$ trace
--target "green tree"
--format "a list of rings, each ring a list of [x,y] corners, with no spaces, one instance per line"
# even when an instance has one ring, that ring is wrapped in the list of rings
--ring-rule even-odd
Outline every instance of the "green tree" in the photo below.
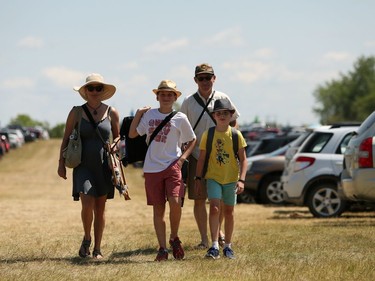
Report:
[[[35,120],[34,120],[28,115],[24,114],[20,114],[13,118],[11,119],[9,124],[12,125],[19,125],[25,127],[31,127],[40,126],[46,129],[50,128],[48,122],[42,122]]]
[[[65,123],[62,123],[58,124],[50,130],[49,129],[49,134],[51,138],[62,138],[64,133],[65,127]]]
[[[320,117],[320,122],[323,124],[348,121],[363,121],[368,115],[374,111],[375,101],[375,57],[360,57],[354,65],[354,70],[345,75],[341,73],[339,79],[327,82],[323,85],[317,87],[313,94],[318,104],[319,105],[312,110]]]

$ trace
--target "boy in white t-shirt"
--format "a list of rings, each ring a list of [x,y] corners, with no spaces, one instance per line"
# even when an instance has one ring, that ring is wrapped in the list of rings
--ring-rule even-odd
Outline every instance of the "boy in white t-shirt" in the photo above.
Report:
[[[184,195],[184,185],[182,181],[181,170],[183,163],[191,153],[196,142],[196,137],[192,128],[185,114],[178,112],[163,127],[158,133],[149,145],[145,159],[143,169],[144,173],[147,204],[153,206],[153,222],[159,245],[159,250],[155,261],[162,261],[168,259],[168,253],[166,243],[166,226],[165,217],[166,201],[168,201],[170,210],[170,225],[171,231],[169,243],[173,250],[173,255],[175,259],[184,259],[184,251],[178,236],[178,232],[182,210],[182,198]],[[153,90],[160,105],[159,108],[142,107],[137,110],[129,130],[129,137],[133,138],[139,135],[147,135],[146,142],[149,143],[150,137],[155,129],[167,116],[173,112],[173,104],[181,94],[172,80],[164,80],[159,84],[158,88]],[[187,143],[184,153],[181,150],[181,145]]]
[[[247,161],[245,152],[246,142],[242,136],[241,132],[237,131],[238,141],[238,160],[236,157],[233,146],[233,140],[232,129],[229,124],[232,116],[235,111],[227,100],[215,100],[214,107],[212,113],[216,123],[212,141],[212,146],[210,154],[206,161],[206,152],[208,137],[208,131],[204,132],[199,146],[200,152],[197,165],[195,181],[196,183],[196,192],[199,194],[203,189],[201,179],[205,178],[206,182],[208,198],[210,202],[209,221],[212,242],[212,246],[207,252],[205,257],[216,259],[220,257],[219,252],[219,244],[218,240],[220,224],[219,217],[221,205],[220,202],[223,201],[223,210],[225,221],[224,229],[225,235],[225,243],[223,253],[225,257],[233,259],[234,255],[231,243],[234,226],[234,206],[236,203],[236,194],[243,193],[247,166]],[[207,170],[204,171],[205,163],[207,160]]]

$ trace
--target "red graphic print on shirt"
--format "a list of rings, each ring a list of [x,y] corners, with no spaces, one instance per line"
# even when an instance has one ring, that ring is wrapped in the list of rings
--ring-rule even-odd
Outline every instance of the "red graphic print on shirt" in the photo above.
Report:
[[[158,133],[155,137],[153,141],[166,143],[167,137],[171,129],[171,124],[169,121],[168,123],[164,125],[164,126]],[[153,119],[149,121],[149,134],[150,136],[159,125],[163,120],[157,119]]]

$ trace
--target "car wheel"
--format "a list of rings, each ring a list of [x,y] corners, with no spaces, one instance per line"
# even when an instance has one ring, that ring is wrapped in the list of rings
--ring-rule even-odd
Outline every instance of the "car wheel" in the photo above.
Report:
[[[282,187],[280,177],[282,176],[278,175],[271,175],[264,179],[264,180],[260,187],[259,195],[260,195],[261,202],[264,204],[281,204],[285,203],[284,200],[284,193]]]
[[[238,194],[237,195],[237,202],[240,203],[254,203],[255,201],[253,195],[250,193],[251,192],[245,189],[242,193]]]
[[[307,205],[310,211],[314,217],[319,217],[323,218],[336,217],[340,216],[347,208],[347,202],[339,197],[337,190],[337,186],[331,183],[325,183],[314,186],[309,193],[307,199]]]

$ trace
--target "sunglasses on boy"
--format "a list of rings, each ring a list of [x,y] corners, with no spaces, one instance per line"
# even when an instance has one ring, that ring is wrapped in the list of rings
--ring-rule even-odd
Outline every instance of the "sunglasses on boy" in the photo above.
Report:
[[[198,81],[203,82],[201,81],[207,80],[205,81],[210,81],[212,79],[213,75],[208,75],[210,76],[202,76],[196,77]]]
[[[86,87],[89,92],[93,92],[95,89],[97,92],[101,92],[103,89],[103,85],[99,85],[95,86],[91,85],[89,85]]]

